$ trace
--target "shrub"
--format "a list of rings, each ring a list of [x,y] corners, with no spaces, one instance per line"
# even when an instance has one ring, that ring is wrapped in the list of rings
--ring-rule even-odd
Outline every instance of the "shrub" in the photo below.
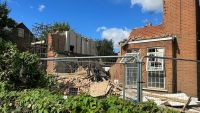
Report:
[[[158,107],[155,103],[151,102],[137,103],[123,100],[118,98],[119,97],[110,96],[106,98],[102,99],[95,98],[84,94],[77,96],[71,96],[69,97],[65,100],[62,95],[50,92],[50,91],[43,89],[36,89],[32,90],[26,90],[19,92],[13,91],[6,93],[1,93],[0,96],[0,112],[4,113],[11,112],[35,112],[35,113],[39,112],[46,113],[51,112],[56,113],[54,112],[61,113],[88,113],[86,112],[95,113],[178,113],[175,111]]]
[[[47,77],[44,72],[43,73],[40,67],[39,60],[39,59],[37,55],[29,53],[30,52],[24,52],[20,53],[17,49],[15,45],[14,46],[11,42],[3,41],[5,40],[0,40],[0,82],[6,82],[10,84],[15,88],[19,89],[20,88],[33,88],[47,86],[50,80],[50,78],[47,78]]]

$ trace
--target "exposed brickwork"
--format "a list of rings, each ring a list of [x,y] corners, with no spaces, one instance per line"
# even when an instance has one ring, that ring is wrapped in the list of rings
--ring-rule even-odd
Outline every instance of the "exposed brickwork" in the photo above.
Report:
[[[131,34],[130,35],[129,39],[143,39],[152,38],[153,35],[153,39],[155,36],[156,38],[161,36],[165,35],[164,29],[163,25],[159,25],[157,26],[147,26],[140,28],[132,30]]]
[[[147,50],[148,48],[157,47],[161,47],[165,49],[165,56],[167,57],[171,57],[173,56],[172,49],[172,41],[162,41],[158,42],[155,42],[139,44],[134,44],[128,45],[125,49],[122,54],[125,54],[126,49],[139,48],[140,50],[140,55],[142,56],[146,56],[147,54]],[[167,90],[168,88],[168,92],[172,92],[173,85],[172,78],[172,71],[173,71],[171,67],[172,67],[172,60],[166,60],[165,63],[165,71],[166,75],[165,80],[166,78],[165,86]],[[110,72],[112,76],[111,77],[112,80],[118,79],[122,84],[123,82],[124,68],[122,64],[116,64],[111,67],[111,71]],[[146,63],[145,63],[142,68],[143,68],[142,75],[143,73],[143,81],[145,82],[144,87],[148,87],[147,86],[146,82],[147,80]],[[146,59],[144,59],[144,62],[146,62]]]
[[[51,34],[48,34],[48,55],[47,53],[48,57],[48,58],[52,58],[55,57],[55,54],[52,48],[53,40]],[[48,74],[54,73],[54,71],[55,63],[52,61],[47,61],[47,70],[46,70]]]
[[[196,8],[196,4],[197,0],[165,0],[164,9],[164,23],[165,31],[169,33],[175,34],[177,37],[177,46],[178,44],[177,53],[177,58],[181,58],[197,60],[197,48],[196,44],[197,36],[197,31]],[[179,61],[177,63],[177,91],[184,92],[192,96],[197,96],[197,63]]]
[[[176,36],[177,40],[175,44],[170,41],[153,42],[149,43],[134,44],[128,45],[128,47],[123,48],[121,52],[123,54],[125,54],[126,50],[132,48],[137,48],[141,50],[141,56],[145,56],[147,53],[147,47],[165,47],[165,57],[173,57],[189,59],[197,60],[197,15],[197,8],[198,4],[197,0],[164,0],[164,13],[163,24],[158,26],[154,26],[141,28],[133,30],[129,38],[132,39],[137,38],[142,39],[158,37],[163,35],[172,34]],[[167,92],[183,92],[191,96],[197,96],[197,63],[191,62],[182,61],[178,61],[173,63],[172,60],[165,60],[165,69],[166,77],[165,84]],[[143,66],[143,79],[146,83],[146,66]],[[121,66],[115,66],[115,70],[120,70]],[[120,71],[112,71],[116,73],[122,72]],[[113,77],[112,78],[117,80],[117,76]],[[122,77],[119,77],[120,81]],[[118,75],[123,75],[122,73]]]

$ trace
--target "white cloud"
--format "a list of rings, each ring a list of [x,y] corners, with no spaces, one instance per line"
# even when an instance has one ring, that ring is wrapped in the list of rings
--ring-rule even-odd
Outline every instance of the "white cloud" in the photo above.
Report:
[[[127,39],[128,38],[130,34],[130,30],[129,30],[126,28],[117,28],[115,27],[111,28],[107,28],[104,26],[102,27],[97,28],[97,29],[96,31],[101,33],[101,38],[104,39],[110,39],[108,40],[112,39],[114,43],[114,47],[115,49],[119,49],[119,42],[123,40],[123,39]]]
[[[39,5],[38,9],[40,12],[44,12],[42,11],[47,7],[45,5],[41,4],[42,5]]]
[[[99,32],[103,30],[104,30],[108,29],[104,26],[100,27],[98,27],[96,31]]]
[[[150,12],[161,12],[163,9],[163,0],[131,0],[131,4],[132,6],[137,5],[141,6],[143,11]]]

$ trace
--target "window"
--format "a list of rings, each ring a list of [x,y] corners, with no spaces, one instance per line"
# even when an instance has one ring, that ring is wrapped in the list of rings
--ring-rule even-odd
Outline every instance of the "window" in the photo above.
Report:
[[[70,52],[72,52],[73,54],[74,50],[74,46],[72,45],[70,45]]]
[[[148,74],[148,88],[156,88],[163,89],[164,87],[164,82],[165,84],[164,79],[165,81],[164,76],[164,71],[149,71]]]
[[[24,38],[24,29],[20,28],[18,28],[18,37]]]
[[[132,64],[127,64],[125,69],[126,73],[126,87],[131,88],[136,88],[137,84],[137,79],[138,71],[138,67],[136,63],[136,62]]]
[[[147,58],[147,65],[146,69],[147,67],[148,80],[147,84],[148,88],[156,88],[161,89],[165,88],[164,83],[165,83],[164,70],[164,59],[158,58],[153,58],[156,57],[164,57],[164,49],[162,48],[149,48],[147,51],[147,56],[151,56]]]
[[[123,56],[132,56],[135,58],[130,57],[126,57],[122,58],[120,62],[123,63],[129,63],[127,62],[131,63],[129,62],[135,62],[135,59],[139,57],[139,49],[131,49],[131,51],[129,50],[127,50],[127,53]]]
[[[136,88],[137,84],[138,68],[137,64],[135,59],[139,58],[139,49],[131,49],[131,51],[125,54],[127,55],[124,56],[134,56],[134,58],[122,58],[121,62],[127,63],[125,69],[126,75],[124,76],[126,76],[125,80],[126,78],[126,87],[131,88]]]
[[[163,57],[164,55],[164,49],[162,48],[149,48],[147,51],[147,56],[152,56],[152,59],[151,57],[148,57],[147,60],[147,71],[163,71],[164,67],[163,68],[164,64],[164,60],[160,58],[153,58],[154,57]]]

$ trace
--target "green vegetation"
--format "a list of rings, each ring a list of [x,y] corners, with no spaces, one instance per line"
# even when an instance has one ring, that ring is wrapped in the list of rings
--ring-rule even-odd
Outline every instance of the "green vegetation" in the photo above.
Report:
[[[1,2],[0,0],[0,37],[5,39],[6,41],[6,37],[11,36],[8,34],[11,34],[13,29],[16,25],[16,23],[11,17],[10,19],[8,15],[10,11],[8,7],[7,8],[7,4],[6,2],[2,3]]]
[[[71,28],[69,24],[64,22],[56,22],[52,24],[37,23],[34,25],[33,26],[33,30],[32,28],[33,33],[37,38],[37,39],[41,40],[45,40],[47,37],[48,33],[52,33],[59,32],[67,31],[71,30]]]
[[[114,50],[113,44],[114,45],[112,40],[104,39],[102,40],[98,40],[97,43],[97,52],[99,56],[111,56],[115,55]],[[117,60],[115,59],[112,58],[108,59],[102,59],[103,62],[114,62]]]
[[[0,81],[5,82],[13,86],[14,89],[23,88],[32,88],[46,86],[46,82],[48,78],[46,76],[42,71],[39,64],[39,59],[37,56],[37,55],[26,52],[20,53],[17,49],[15,45],[14,45],[10,42],[5,41],[1,39],[0,44]]]
[[[44,113],[56,113],[54,112],[61,113],[175,113],[177,112],[168,109],[164,109],[157,107],[155,103],[151,102],[140,103],[136,103],[128,101],[123,101],[123,100],[116,97],[110,96],[106,98],[100,99],[94,98],[86,95],[72,96],[69,97],[65,100],[62,95],[57,94],[49,92],[48,90],[42,89],[33,89],[15,92],[17,91],[6,92],[6,91],[1,93],[0,96],[0,112],[4,113],[11,112],[15,112],[13,113],[19,112],[23,112],[29,113],[27,112]]]

